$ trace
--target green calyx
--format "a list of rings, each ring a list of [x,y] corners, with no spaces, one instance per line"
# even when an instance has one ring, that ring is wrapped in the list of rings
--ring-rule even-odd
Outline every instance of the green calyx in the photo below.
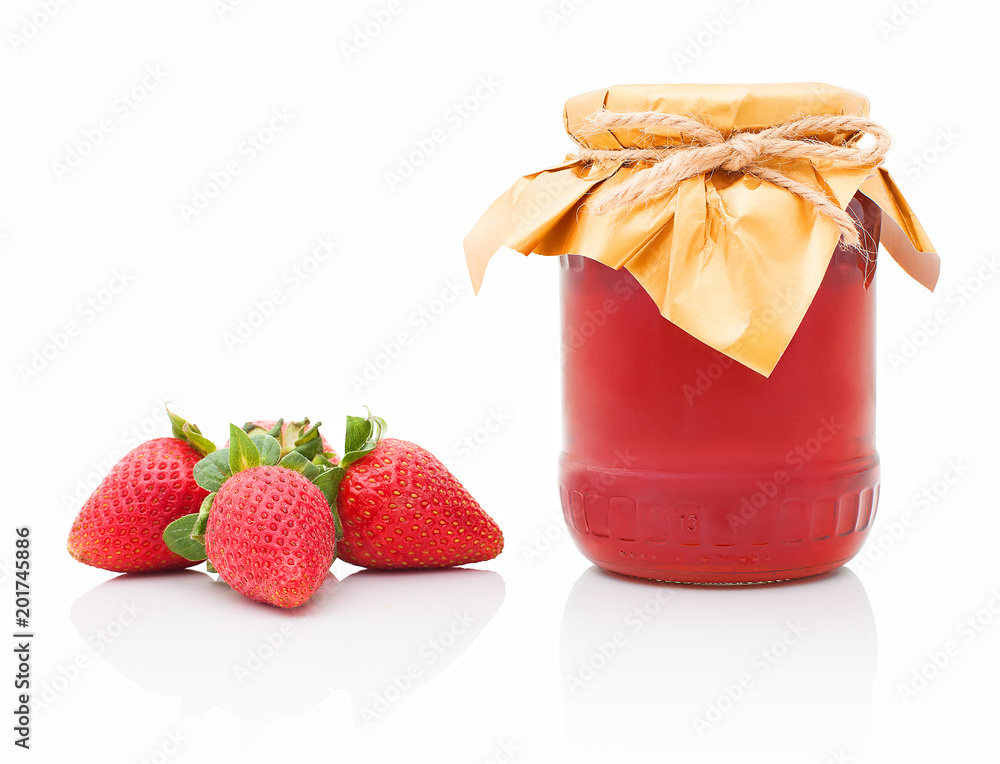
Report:
[[[368,418],[348,416],[346,425],[345,440],[345,453],[339,464],[345,468],[373,451],[383,436],[387,428],[386,422],[382,419],[371,414],[370,409]]]
[[[199,516],[198,512],[181,517],[170,524],[163,530],[163,539],[168,548],[176,554],[189,560],[202,560],[206,558],[204,543],[191,538],[192,529]]]
[[[217,450],[214,443],[203,436],[199,428],[170,411],[169,407],[165,406],[172,428],[172,433],[173,437],[188,443],[204,456]]]
[[[386,422],[382,419],[373,415],[369,412],[368,418],[348,416],[346,424],[344,454],[339,463],[334,464],[320,457],[316,461],[325,461],[330,470],[328,479],[332,484],[331,493],[328,498],[332,507],[336,507],[336,500],[340,485],[350,466],[373,451],[383,436],[387,428]]]
[[[252,435],[234,424],[230,424],[230,446],[210,452],[194,466],[194,477],[199,486],[210,492],[203,502],[199,511],[182,517],[167,526],[163,534],[164,542],[175,553],[190,560],[202,560],[206,558],[204,536],[216,494],[228,479],[241,472],[261,466],[275,466],[293,470],[300,473],[321,490],[333,516],[337,541],[343,538],[343,529],[336,510],[336,494],[342,472],[322,452],[322,443],[318,435],[318,424],[312,428],[308,443],[314,438],[320,448],[311,461],[302,451],[293,449],[283,455],[280,441],[269,432],[257,432]],[[280,432],[281,424],[280,420],[275,427]]]
[[[318,455],[331,456],[323,452],[323,443],[319,430],[321,422],[311,424],[309,418],[285,424],[283,419],[279,419],[270,430],[266,430],[262,427],[252,422],[247,422],[242,429],[250,436],[265,434],[269,435],[278,441],[282,458],[293,452],[298,452],[311,461]]]

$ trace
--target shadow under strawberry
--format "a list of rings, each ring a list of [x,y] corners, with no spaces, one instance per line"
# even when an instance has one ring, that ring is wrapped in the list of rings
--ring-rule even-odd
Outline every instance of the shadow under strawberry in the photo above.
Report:
[[[224,709],[240,719],[244,740],[253,740],[269,723],[307,714],[328,696],[337,679],[328,670],[318,671],[337,637],[320,612],[329,607],[339,583],[331,573],[309,603],[295,610],[279,610],[265,604],[252,602],[213,577],[201,572],[187,571],[171,574],[121,576],[103,583],[81,596],[72,606],[70,616],[75,627],[88,642],[116,619],[123,608],[138,614],[116,639],[105,645],[98,655],[124,677],[155,693],[180,698],[178,719],[203,719],[212,709]]]
[[[189,621],[217,608],[225,599],[226,588],[202,571],[185,570],[156,574],[124,574],[104,582],[80,596],[71,606],[70,619],[87,644],[100,645],[99,656],[125,677],[147,690],[166,696],[190,696],[203,690],[205,673],[211,670],[212,654],[205,646],[196,621]]]
[[[422,571],[382,571],[364,570],[353,573],[341,582],[336,598],[335,618],[350,618],[353,627],[346,632],[345,655],[354,656],[354,660],[345,662],[339,674],[350,693],[356,722],[363,725],[378,723],[396,713],[403,713],[412,696],[451,666],[471,645],[500,608],[505,598],[505,582],[498,573],[487,570],[448,568]]]
[[[406,708],[410,695],[447,669],[471,644],[497,611],[505,598],[503,578],[491,571],[457,568],[422,572],[355,572],[340,582],[331,574],[308,602],[296,609],[279,609],[249,600],[204,573],[193,571],[152,576],[119,576],[85,593],[72,605],[71,620],[85,640],[108,626],[127,605],[139,611],[133,622],[100,651],[100,657],[126,678],[151,691],[181,699],[178,719],[203,718],[216,707],[238,717],[244,742],[253,741],[272,722],[305,716],[339,690],[348,690],[354,706],[356,724],[374,723]],[[383,709],[376,699],[392,686],[392,678],[416,665],[419,670],[412,683]],[[329,719],[330,734],[348,726],[346,719]]]

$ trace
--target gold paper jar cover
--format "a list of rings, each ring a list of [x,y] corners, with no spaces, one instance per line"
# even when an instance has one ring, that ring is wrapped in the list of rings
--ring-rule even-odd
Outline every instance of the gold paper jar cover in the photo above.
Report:
[[[869,115],[869,102],[865,96],[854,91],[818,83],[769,83],[753,85],[727,85],[679,84],[654,86],[644,85],[616,86],[579,95],[568,100],[564,109],[564,123],[567,131],[576,142],[593,148],[613,148],[662,144],[655,131],[617,130],[612,133],[605,131],[595,135],[588,122],[590,115],[601,110],[617,112],[655,112],[696,116],[728,135],[735,131],[759,131],[804,115]]]
[[[568,100],[564,113],[565,127],[581,150],[559,165],[521,178],[486,211],[464,242],[473,285],[478,292],[488,261],[501,247],[548,256],[578,254],[632,273],[668,320],[715,349],[766,376],[773,370],[814,297],[842,233],[830,218],[817,212],[817,199],[834,209],[845,210],[858,190],[884,210],[881,242],[908,274],[933,290],[940,263],[926,234],[888,172],[882,168],[829,159],[820,145],[848,152],[865,144],[861,133],[852,128],[789,132],[796,144],[780,143],[782,130],[796,120],[827,116],[864,119],[869,101],[857,92],[816,83],[747,85],[627,85],[590,92]],[[663,160],[687,162],[697,150],[707,161],[701,171],[684,177],[665,190],[609,211],[601,208],[633,187],[654,187],[645,180],[658,174],[669,179],[672,171]],[[759,138],[778,129],[777,138],[762,148]]]

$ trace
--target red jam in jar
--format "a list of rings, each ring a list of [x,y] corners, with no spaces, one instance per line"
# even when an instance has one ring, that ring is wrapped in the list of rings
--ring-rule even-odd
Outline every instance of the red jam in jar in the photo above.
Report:
[[[879,461],[875,446],[875,283],[865,286],[867,264],[874,261],[881,215],[877,206],[858,194],[848,208],[864,227],[867,248],[859,253],[837,248],[805,317],[770,377],[765,377],[717,351],[667,321],[631,274],[576,255],[562,256],[564,450],[560,460],[560,489],[564,514],[574,540],[585,556],[605,569],[632,576],[693,583],[744,583],[776,581],[824,573],[845,563],[859,550],[871,525],[879,497]]]
[[[522,177],[490,206],[464,241],[473,288],[479,290],[488,262],[502,247],[561,260],[564,446],[558,463],[561,504],[571,535],[585,556],[604,569],[636,577],[699,584],[765,583],[821,574],[841,566],[860,550],[874,519],[879,493],[879,458],[875,448],[875,263],[880,245],[913,279],[933,291],[941,262],[899,188],[881,163],[889,148],[889,132],[868,117],[869,103],[860,93],[819,83],[773,83],[750,85],[622,85],[584,93],[567,100],[562,120],[577,149],[563,163]]]

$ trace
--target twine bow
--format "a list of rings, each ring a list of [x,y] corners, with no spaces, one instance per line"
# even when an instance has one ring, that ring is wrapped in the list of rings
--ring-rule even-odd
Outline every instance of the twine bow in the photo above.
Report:
[[[682,144],[644,149],[628,148],[606,150],[581,147],[575,157],[585,162],[616,161],[624,164],[651,163],[650,167],[639,170],[616,189],[593,206],[595,213],[601,214],[670,193],[683,180],[719,169],[748,174],[785,189],[812,204],[817,212],[836,223],[845,246],[858,247],[860,239],[854,219],[820,189],[796,180],[765,164],[772,161],[807,159],[817,164],[861,168],[878,166],[890,146],[890,137],[883,128],[865,117],[832,115],[807,116],[759,131],[734,132],[728,139],[716,128],[699,119],[681,115],[656,112],[623,112],[599,111],[591,115],[588,121],[593,130],[632,129],[655,134],[679,134]],[[845,135],[850,136],[842,146],[816,137],[822,135]],[[872,135],[875,141],[866,147],[859,146],[860,135]]]

